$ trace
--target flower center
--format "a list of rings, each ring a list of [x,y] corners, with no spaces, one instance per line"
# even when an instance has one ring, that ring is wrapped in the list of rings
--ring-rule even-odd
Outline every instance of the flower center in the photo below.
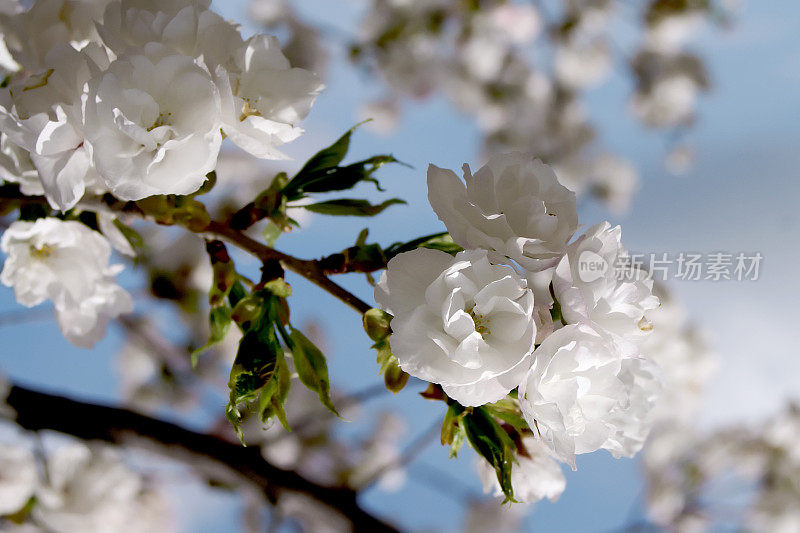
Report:
[[[261,116],[261,114],[256,107],[260,99],[259,97],[252,99],[248,97],[242,97],[243,103],[244,101],[242,112],[239,121],[244,121],[247,117],[252,116]]]
[[[149,132],[159,127],[170,124],[172,112],[168,112],[166,113],[160,113],[155,121],[151,126],[147,128],[148,133]]]
[[[479,333],[483,338],[491,334],[490,326],[491,322],[491,319],[474,311],[474,305],[464,310],[466,313],[470,315],[475,325],[475,331]]]
[[[33,258],[40,259],[45,259],[49,257],[53,252],[55,250],[55,246],[48,244],[43,244],[39,246],[29,245],[30,254]]]

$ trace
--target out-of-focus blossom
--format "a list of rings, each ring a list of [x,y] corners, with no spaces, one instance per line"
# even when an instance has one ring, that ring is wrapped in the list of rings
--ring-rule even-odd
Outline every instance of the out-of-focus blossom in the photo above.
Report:
[[[8,255],[0,279],[4,285],[14,288],[17,302],[32,308],[48,299],[53,301],[59,326],[65,337],[76,346],[90,347],[103,337],[108,320],[132,310],[131,296],[117,284],[113,277],[123,269],[121,265],[108,265],[112,248],[102,235],[75,221],[64,221],[53,218],[46,218],[31,222],[15,221],[3,234],[0,248]]]
[[[28,449],[19,445],[5,444],[0,444],[0,516],[12,514],[22,509],[33,495],[38,485],[38,467],[33,453]]]
[[[525,438],[522,443],[525,449],[517,455],[518,464],[512,465],[511,480],[515,498],[520,502],[532,503],[546,498],[552,502],[556,502],[566,487],[566,481],[560,466],[551,456],[550,450],[536,438]],[[486,461],[481,459],[478,463],[479,475],[482,481],[485,492],[491,491],[496,497],[503,494],[494,471]]]

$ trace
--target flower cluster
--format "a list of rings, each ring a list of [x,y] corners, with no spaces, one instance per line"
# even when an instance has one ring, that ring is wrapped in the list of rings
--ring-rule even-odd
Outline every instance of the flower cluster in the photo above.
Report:
[[[800,494],[797,481],[800,470],[800,408],[792,403],[757,426],[744,424],[719,429],[707,435],[686,429],[660,434],[648,447],[644,462],[647,481],[647,507],[652,521],[661,527],[676,531],[716,531],[732,523],[743,524],[746,531],[793,532],[800,528],[800,515],[797,504]],[[729,505],[733,494],[738,500],[734,508]]]
[[[602,146],[596,126],[586,110],[586,92],[607,80],[616,65],[624,65],[622,75],[632,77],[635,87],[629,107],[635,117],[652,128],[671,129],[687,126],[693,119],[699,95],[708,87],[702,58],[686,50],[686,44],[710,21],[718,23],[728,18],[732,10],[706,2],[676,2],[653,0],[632,5],[618,1],[563,0],[547,7],[525,2],[490,1],[475,3],[440,0],[412,2],[396,0],[372,0],[363,19],[361,31],[351,49],[351,58],[385,85],[384,95],[365,110],[385,124],[396,123],[403,99],[422,99],[438,92],[450,99],[459,109],[473,117],[482,134],[487,153],[515,150],[532,151],[555,165],[563,182],[574,190],[594,195],[616,209],[625,209],[638,184],[637,173],[629,163]],[[612,29],[621,24],[641,30],[630,42],[615,42]],[[253,6],[274,5],[276,0],[253,0]]]
[[[35,454],[25,444],[0,444],[0,470],[4,473],[0,480],[0,515],[14,515],[16,523],[21,521],[35,531],[44,530],[62,533],[85,533],[109,531],[141,532],[152,531],[172,531],[173,525],[161,496],[152,489],[140,474],[130,469],[116,452],[109,448],[90,448],[78,443],[63,444],[46,454],[43,465],[39,465]]]
[[[475,407],[500,401],[512,392],[538,447],[526,446],[532,464],[546,471],[549,458],[540,449],[575,468],[575,455],[606,449],[616,456],[631,456],[643,446],[661,387],[658,367],[642,355],[642,344],[654,327],[645,315],[659,306],[645,272],[619,281],[612,267],[626,252],[620,241],[620,229],[601,222],[573,241],[578,226],[575,195],[560,184],[552,169],[529,155],[514,153],[493,157],[474,174],[465,164],[463,182],[453,172],[431,166],[428,173],[429,201],[457,244],[466,249],[453,256],[440,250],[421,248],[392,257],[375,291],[376,301],[392,315],[390,346],[404,372],[441,386],[445,394],[462,405]],[[535,499],[557,495],[555,476],[540,475],[540,479],[553,479],[549,486],[520,490]]]
[[[2,236],[0,248],[7,256],[0,278],[2,284],[14,288],[17,302],[29,307],[43,303],[47,298],[53,302],[58,324],[65,337],[79,347],[90,347],[104,336],[108,320],[133,309],[131,296],[116,283],[115,275],[122,270],[122,265],[109,265],[111,247],[106,237],[79,222],[54,218],[43,218],[33,222],[19,221],[12,223]]]
[[[1,19],[6,46],[17,64],[0,96],[0,132],[7,179],[20,182],[23,193],[44,193],[52,206],[63,211],[73,208],[86,192],[110,192],[122,200],[136,200],[157,194],[188,194],[197,190],[215,168],[223,135],[255,157],[271,159],[284,158],[276,147],[300,136],[299,122],[306,116],[322,86],[314,73],[290,66],[275,38],[260,34],[244,41],[237,26],[210,10],[208,0],[176,0],[165,2],[118,1],[93,3],[39,0],[29,10]]]

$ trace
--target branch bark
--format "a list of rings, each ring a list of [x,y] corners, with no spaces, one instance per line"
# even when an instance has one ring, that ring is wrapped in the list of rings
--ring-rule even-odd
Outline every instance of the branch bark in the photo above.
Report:
[[[293,471],[281,469],[264,460],[258,448],[246,448],[213,436],[193,431],[172,423],[159,420],[124,409],[86,403],[17,386],[12,386],[6,403],[16,411],[16,423],[28,430],[52,430],[72,435],[84,440],[98,440],[120,445],[137,446],[153,449],[162,454],[188,462],[195,467],[200,463],[206,463],[213,482],[225,484],[246,482],[258,489],[270,502],[276,502],[286,491],[305,494],[331,508],[349,520],[355,532],[396,532],[396,528],[365,510],[358,504],[356,492],[349,488],[322,486]]]
[[[264,262],[277,259],[285,268],[302,276],[337,298],[361,314],[363,314],[373,307],[330,279],[325,273],[317,260],[300,259],[271,248],[253,239],[240,230],[232,228],[227,224],[219,221],[212,221],[199,233],[206,233],[221,237]],[[110,210],[146,218],[148,216],[132,203],[117,201],[109,202],[102,198],[95,197],[84,200],[86,210],[95,210],[101,206]],[[13,205],[36,204],[50,207],[44,196],[28,196],[21,194],[15,186],[0,186],[0,199]],[[193,231],[185,226],[181,226],[188,231]],[[1,212],[4,206],[0,204]]]

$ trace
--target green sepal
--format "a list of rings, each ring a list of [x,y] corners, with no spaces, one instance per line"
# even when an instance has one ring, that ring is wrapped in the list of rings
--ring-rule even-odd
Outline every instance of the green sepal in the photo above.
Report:
[[[462,422],[462,420],[466,413],[458,404],[453,403],[448,406],[442,426],[440,438],[441,444],[446,445],[450,447],[449,458],[456,458],[464,442],[465,432]]]
[[[390,324],[392,319],[392,315],[378,308],[372,308],[363,314],[363,325],[365,330],[370,338],[377,343],[386,339],[391,333],[391,329]]]

